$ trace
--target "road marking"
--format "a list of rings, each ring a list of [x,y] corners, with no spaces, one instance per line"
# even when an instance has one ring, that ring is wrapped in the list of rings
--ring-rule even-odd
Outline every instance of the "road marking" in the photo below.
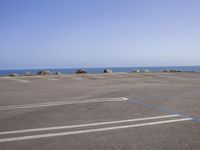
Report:
[[[127,100],[129,99],[125,97],[121,97],[122,99]]]
[[[162,113],[173,114],[178,114],[183,117],[193,118],[192,119],[194,120],[192,121],[199,122],[200,122],[200,118],[193,117],[189,115],[175,111],[167,107],[156,105],[148,103],[146,101],[139,99],[140,100],[130,99],[131,98],[127,99],[130,100],[128,101],[136,104],[139,104],[147,108],[148,108],[158,111]]]
[[[95,99],[91,100],[77,101],[65,101],[55,102],[43,103],[31,104],[19,105],[3,106],[0,107],[0,110],[5,110],[20,109],[30,108],[39,107],[47,107],[51,106],[66,105],[78,104],[89,103],[107,102],[115,102],[126,101],[129,99],[122,97],[118,97],[120,98],[109,98]]]
[[[5,138],[0,139],[0,143],[6,142],[19,141],[24,140],[37,139],[42,138],[55,137],[60,136],[73,135],[87,133],[99,132],[106,131],[121,129],[124,129],[138,127],[148,126],[164,124],[168,123],[179,122],[192,120],[192,118],[185,118],[181,119],[178,119],[162,121],[152,122],[137,124],[132,125],[118,126],[113,127],[99,128],[95,129],[81,130],[77,131],[63,132],[58,133],[42,134],[26,136],[17,137]]]
[[[10,80],[17,81],[23,83],[29,83],[30,81],[17,78],[11,77],[2,77],[2,78]]]
[[[175,117],[181,116],[177,114],[174,115],[169,115],[161,116],[149,117],[141,118],[131,119],[115,121],[106,122],[102,122],[86,124],[73,125],[67,126],[63,126],[51,127],[43,128],[27,129],[22,130],[8,131],[0,132],[0,135],[12,134],[21,133],[31,132],[44,131],[52,130],[65,129],[75,128],[82,127],[96,126],[101,125],[115,124],[131,122],[142,121],[148,120],[159,119]]]
[[[172,75],[168,74],[170,75],[165,75],[161,74],[163,75],[156,74],[157,77],[163,77],[170,78],[174,79],[172,78],[176,79],[180,79],[193,80],[198,80],[196,81],[200,80],[200,79],[195,78],[183,77],[178,76],[174,76],[174,74]]]
[[[64,77],[66,77],[73,80],[83,80],[83,78],[81,77],[77,77],[73,75],[72,76],[68,75],[66,76]]]
[[[83,78],[79,77],[77,77],[73,79],[77,80],[83,80]]]
[[[58,81],[58,79],[54,78],[45,78],[43,79],[54,81]]]

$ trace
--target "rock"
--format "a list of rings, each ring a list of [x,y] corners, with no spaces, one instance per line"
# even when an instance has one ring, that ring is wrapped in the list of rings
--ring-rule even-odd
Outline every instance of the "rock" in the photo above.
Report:
[[[138,73],[142,72],[138,69],[132,72],[136,73]]]
[[[14,73],[13,74],[9,74],[9,76],[13,77],[18,76],[20,75]]]
[[[145,73],[149,73],[150,71],[147,69],[144,70]]]
[[[112,70],[110,69],[104,69],[104,73],[112,73]]]
[[[56,72],[55,75],[62,75],[62,73],[60,72]]]
[[[166,73],[167,71],[167,73],[172,72],[183,72],[179,70],[171,70],[167,69],[167,70],[162,71]]]
[[[177,72],[182,72],[184,71],[178,70],[174,71]]]
[[[53,73],[48,70],[41,70],[43,71],[38,71],[37,75],[53,75],[51,74]]]
[[[76,72],[76,74],[86,74],[87,72],[86,71],[82,69],[78,69]]]
[[[162,72],[171,72],[169,71],[171,70],[167,69]]]

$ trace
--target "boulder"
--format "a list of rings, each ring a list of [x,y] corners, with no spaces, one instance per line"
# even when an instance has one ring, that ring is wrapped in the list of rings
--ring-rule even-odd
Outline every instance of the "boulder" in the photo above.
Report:
[[[55,75],[62,75],[62,73],[60,72],[55,72]]]
[[[167,69],[162,72],[166,72],[169,73],[171,71],[168,69]]]
[[[76,72],[76,74],[86,74],[87,72],[86,71],[82,69],[78,69]]]
[[[110,69],[104,69],[104,73],[112,73],[112,70]]]
[[[52,75],[52,72],[48,70],[40,70],[42,71],[38,71],[37,75]]]
[[[14,73],[13,74],[9,74],[9,76],[13,77],[18,76],[20,75]]]
[[[150,71],[147,69],[144,70],[145,73],[149,73]]]
[[[136,73],[138,73],[142,72],[138,69],[132,72]]]
[[[166,73],[167,71],[168,73],[171,72],[183,72],[179,70],[171,70],[167,69],[167,70],[162,71]]]

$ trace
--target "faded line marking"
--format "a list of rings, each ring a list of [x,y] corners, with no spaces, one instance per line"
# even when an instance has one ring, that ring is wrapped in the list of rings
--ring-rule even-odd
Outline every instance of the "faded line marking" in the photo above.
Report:
[[[76,101],[64,101],[58,102],[42,103],[32,104],[18,105],[4,106],[0,107],[0,110],[4,110],[19,109],[31,108],[38,107],[47,107],[51,106],[66,105],[76,104],[91,103],[106,102],[116,102],[121,101],[125,101],[129,100],[123,97],[119,97],[121,98],[110,98],[96,99],[92,100]]]
[[[140,100],[128,99],[128,101],[136,104],[139,104],[145,107],[158,111],[163,113],[172,114],[178,114],[183,117],[193,118],[192,119],[194,120],[192,121],[200,122],[200,118],[196,118],[189,115],[187,115],[183,113],[182,113],[172,110],[169,108],[163,106],[159,106],[145,102],[144,100]]]
[[[29,83],[30,81],[16,78],[12,77],[3,77],[1,78],[6,79],[16,81],[23,83]]]
[[[46,80],[54,81],[58,81],[60,79],[52,78],[46,78]]]
[[[66,78],[73,80],[85,80],[81,77],[73,76],[68,76],[70,75],[64,77],[68,77]]]
[[[162,75],[164,74],[160,75],[159,74],[155,75],[158,77],[162,77],[175,79],[179,79],[192,80],[198,80],[196,81],[200,80],[199,78],[194,78],[184,77],[171,75]]]
[[[77,80],[83,80],[83,78],[79,77],[77,77],[73,79]]]
[[[55,137],[62,136],[73,135],[87,133],[99,132],[106,131],[121,129],[124,129],[138,127],[148,126],[164,124],[168,123],[179,122],[192,120],[192,118],[184,118],[182,119],[178,119],[162,121],[155,122],[151,122],[138,124],[122,126],[109,127],[105,128],[101,128],[93,129],[83,130],[67,132],[56,133],[44,134],[34,135],[28,136],[14,137],[8,138],[4,138],[0,139],[0,141],[1,143],[6,142],[18,141],[25,140],[37,139],[42,138]]]
[[[176,114],[174,115],[169,115],[161,116],[149,117],[141,118],[131,119],[115,121],[106,122],[102,122],[86,124],[82,124],[66,126],[62,126],[52,127],[42,128],[28,129],[22,130],[8,131],[0,132],[0,135],[12,134],[21,133],[31,132],[44,131],[52,130],[65,129],[73,128],[84,127],[95,126],[102,125],[115,124],[131,122],[141,121],[148,120],[158,119],[167,118],[176,117],[181,116]]]

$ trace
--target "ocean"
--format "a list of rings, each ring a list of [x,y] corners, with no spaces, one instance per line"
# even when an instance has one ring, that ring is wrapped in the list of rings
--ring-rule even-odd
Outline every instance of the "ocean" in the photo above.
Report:
[[[88,72],[86,73],[97,74],[102,73],[105,68],[110,69],[114,72],[125,72],[129,73],[133,72],[133,71],[138,69],[142,71],[143,70],[147,69],[151,71],[152,72],[160,72],[167,69],[172,70],[176,70],[186,72],[200,72],[200,66],[167,66],[163,67],[114,67],[96,68],[81,68],[84,69],[86,71]],[[54,69],[50,69],[46,68],[48,69],[32,69],[14,70],[0,70],[0,76],[6,76],[10,74],[15,73],[21,75],[26,74],[26,72],[32,72],[30,73],[34,75],[40,70],[49,70],[54,73],[56,72],[60,72],[64,74],[74,74],[78,68],[63,68],[59,69],[59,68]]]

